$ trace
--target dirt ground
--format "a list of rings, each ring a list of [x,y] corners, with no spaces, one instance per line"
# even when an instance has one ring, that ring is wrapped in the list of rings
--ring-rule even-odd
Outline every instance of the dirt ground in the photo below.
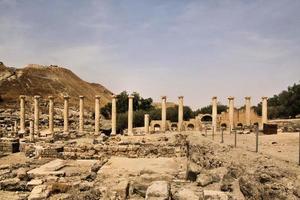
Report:
[[[279,133],[275,135],[266,135],[260,134],[258,139],[259,143],[258,150],[260,154],[272,156],[274,158],[285,161],[290,162],[293,164],[299,164],[299,133],[295,132],[296,133]],[[237,149],[243,149],[248,151],[255,152],[256,148],[256,136],[254,132],[249,134],[237,134]],[[227,130],[224,134],[224,144],[229,145],[234,145],[235,141],[235,137],[233,133],[231,135]],[[214,142],[221,142],[221,133],[217,132],[214,137]],[[207,132],[207,138],[212,140],[212,132]],[[205,133],[201,131],[200,135],[205,135]]]

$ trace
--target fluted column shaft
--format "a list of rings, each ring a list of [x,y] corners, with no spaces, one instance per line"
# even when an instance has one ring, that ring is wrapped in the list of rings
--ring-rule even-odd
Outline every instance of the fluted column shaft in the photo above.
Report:
[[[217,124],[217,97],[213,97],[212,100],[212,121],[213,131],[216,132]]]
[[[229,117],[229,122],[230,130],[231,132],[234,127],[234,97],[230,97],[228,98],[229,102],[229,113],[228,111]]]
[[[161,117],[162,121],[161,124],[162,122],[161,127],[161,131],[164,132],[166,131],[166,96],[163,96],[162,99],[162,106],[161,104],[162,110]]]
[[[53,98],[54,100],[53,96],[49,96],[48,99],[49,97],[49,132],[52,136],[54,133],[54,103]]]
[[[22,95],[20,97],[20,133],[25,133],[25,97],[26,96]]]
[[[40,136],[39,125],[39,100],[40,96],[34,96],[34,130],[37,135]]]
[[[69,98],[71,97],[67,96],[64,96],[64,130],[63,128],[64,133],[69,133]]]
[[[264,124],[268,122],[267,111],[267,99],[269,98],[265,97],[262,97],[262,127],[263,125]]]
[[[178,130],[181,131],[182,131],[183,127],[183,96],[179,96],[178,99],[179,99],[178,108]]]
[[[251,117],[250,119],[251,115],[250,117],[251,113],[251,97],[245,97],[245,120],[246,126],[250,126],[251,124]]]
[[[116,135],[116,116],[117,118],[116,114],[117,116],[116,103],[116,97],[118,96],[114,95],[112,97],[112,110],[111,114],[112,113],[111,117],[112,129],[111,135]]]
[[[132,96],[127,97],[129,98],[128,113],[128,135],[133,135],[133,99],[134,97]]]
[[[98,134],[100,130],[100,96],[95,96],[95,134]]]
[[[145,114],[144,117],[144,123],[145,133],[148,134],[149,134],[149,114]]]
[[[79,96],[79,131],[81,134],[84,130],[84,96]]]

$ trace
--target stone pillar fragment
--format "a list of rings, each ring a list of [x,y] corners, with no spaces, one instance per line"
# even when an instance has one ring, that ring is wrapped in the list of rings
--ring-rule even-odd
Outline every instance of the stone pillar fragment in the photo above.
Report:
[[[161,110],[162,108],[161,119],[161,124],[162,122],[161,127],[161,131],[164,132],[166,131],[166,96],[162,96],[161,99],[162,99],[162,103],[161,108],[162,106]]]
[[[216,133],[217,125],[217,97],[213,97],[212,100],[212,124],[213,132]]]
[[[251,115],[250,117],[251,113],[251,97],[245,97],[245,120],[246,126],[250,126],[251,124]]]
[[[34,123],[32,119],[30,119],[30,125],[29,134],[29,138],[30,142],[34,142]]]
[[[66,134],[70,133],[69,132],[69,101],[70,97],[68,96],[64,96],[64,125],[63,132]]]
[[[98,95],[96,96],[95,97],[95,134],[98,134],[100,130],[100,98],[102,98]]]
[[[36,95],[35,97],[34,95],[34,127],[35,135],[36,133],[38,137],[40,136],[39,123],[39,102],[40,96]]]
[[[49,135],[50,133],[53,137],[54,133],[54,103],[53,98],[54,100],[53,96],[49,96],[48,99],[49,97]]]
[[[128,98],[129,98],[128,113],[128,135],[133,135],[133,99],[134,97],[130,95]]]
[[[229,103],[229,113],[228,111],[229,117],[229,124],[230,130],[231,132],[234,127],[234,97],[228,97]]]
[[[145,134],[149,134],[149,114],[145,114],[144,117],[144,122]]]
[[[112,95],[112,110],[111,114],[112,113],[111,117],[112,129],[111,135],[114,136],[112,135],[116,135],[116,119],[117,115],[116,104],[116,97],[117,97],[116,95]]]
[[[79,132],[82,133],[83,133],[84,129],[84,96],[79,96],[79,108],[80,106],[79,111]]]
[[[267,99],[269,98],[265,97],[262,97],[262,128],[264,123],[265,125],[268,121],[267,110]]]
[[[183,127],[183,96],[179,96],[178,99],[179,99],[178,108],[178,131],[182,131]]]
[[[25,133],[25,97],[26,96],[22,95],[18,98],[20,98],[20,117],[19,115],[20,119],[20,131],[18,132],[22,133]]]

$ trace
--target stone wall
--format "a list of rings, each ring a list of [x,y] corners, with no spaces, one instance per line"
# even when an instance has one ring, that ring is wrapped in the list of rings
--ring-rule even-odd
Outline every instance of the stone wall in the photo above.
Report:
[[[66,146],[64,147],[63,158],[68,159],[98,159],[104,156],[122,156],[131,158],[144,157],[183,157],[187,155],[187,150],[186,146],[182,146],[169,144],[129,144],[107,145],[98,144],[96,145],[78,145]]]

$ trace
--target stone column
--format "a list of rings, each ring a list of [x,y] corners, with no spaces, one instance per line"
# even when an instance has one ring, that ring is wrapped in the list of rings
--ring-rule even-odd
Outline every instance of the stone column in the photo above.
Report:
[[[162,103],[161,108],[162,106],[161,120],[161,124],[162,122],[161,127],[161,131],[164,132],[166,131],[166,96],[162,96]]]
[[[229,103],[229,113],[228,111],[229,117],[229,124],[230,130],[231,132],[234,127],[234,97],[228,97]]]
[[[144,117],[144,122],[145,134],[149,134],[149,114],[145,114]]]
[[[251,120],[250,116],[251,118],[250,114],[251,116],[251,97],[245,97],[245,120],[246,126],[250,126],[251,125],[251,121],[249,120]]]
[[[26,96],[22,95],[20,97],[20,130],[19,132],[21,133],[25,133],[25,97]]]
[[[79,132],[82,133],[83,133],[84,129],[84,96],[79,96],[79,108],[80,106],[79,111]]]
[[[213,97],[212,100],[212,126],[214,133],[216,133],[217,125],[217,97]]]
[[[64,127],[63,132],[66,134],[70,133],[69,132],[69,104],[68,106],[70,97],[68,96],[64,96]]]
[[[35,97],[34,95],[34,127],[35,135],[36,133],[38,137],[40,136],[39,125],[39,100],[40,96],[36,95]]]
[[[183,121],[183,96],[179,96],[178,99],[179,99],[178,108],[178,131],[182,131]]]
[[[116,119],[117,115],[116,104],[116,97],[117,97],[116,95],[112,95],[112,106],[111,110],[112,108],[111,120],[112,130],[111,135],[116,135]]]
[[[130,95],[128,98],[129,98],[128,113],[128,135],[133,135],[133,99],[134,97]]]
[[[54,133],[54,103],[53,98],[54,100],[53,96],[49,96],[48,99],[49,97],[49,135],[50,133],[53,137]]]
[[[29,134],[29,138],[30,142],[34,142],[34,123],[32,119],[30,119],[30,125]]]
[[[100,130],[100,98],[102,98],[98,95],[96,95],[95,98],[95,134],[98,134]]]
[[[267,123],[268,122],[267,111],[267,99],[269,98],[265,97],[262,97],[262,126],[263,128],[263,124]]]

